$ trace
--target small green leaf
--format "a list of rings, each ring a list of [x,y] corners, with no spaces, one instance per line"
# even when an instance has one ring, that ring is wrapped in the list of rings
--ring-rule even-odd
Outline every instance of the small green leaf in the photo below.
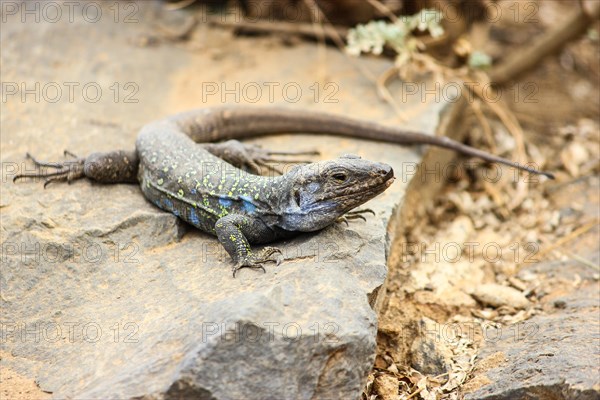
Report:
[[[470,68],[477,69],[486,69],[492,66],[492,60],[490,56],[480,51],[473,51],[470,55],[468,60],[468,64]]]

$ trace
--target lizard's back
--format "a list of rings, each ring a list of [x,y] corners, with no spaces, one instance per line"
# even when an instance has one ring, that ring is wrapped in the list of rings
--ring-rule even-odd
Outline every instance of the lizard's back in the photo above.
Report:
[[[233,212],[240,214],[255,215],[266,208],[261,200],[263,191],[270,187],[271,178],[253,175],[239,169],[208,152],[201,143],[196,143],[185,134],[174,124],[163,121],[147,125],[140,131],[136,143],[136,147],[140,160],[138,179],[145,197],[161,209],[171,212],[189,223],[206,232],[215,234],[214,225],[218,219]]]

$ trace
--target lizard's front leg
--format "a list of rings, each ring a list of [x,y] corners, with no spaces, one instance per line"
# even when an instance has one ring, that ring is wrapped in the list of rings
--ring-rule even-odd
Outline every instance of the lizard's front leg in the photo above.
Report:
[[[222,217],[216,222],[215,227],[218,239],[235,263],[232,269],[233,278],[239,269],[246,267],[256,269],[261,269],[265,272],[263,264],[268,262],[272,262],[278,265],[280,261],[276,254],[281,254],[280,249],[273,247],[265,247],[257,252],[253,251],[247,238],[252,237],[260,238],[263,235],[271,235],[267,228],[261,221],[251,217],[239,214],[231,214]]]
[[[299,163],[303,164],[312,162],[308,160],[288,159],[277,158],[274,156],[310,156],[319,155],[318,151],[294,152],[276,152],[267,150],[255,145],[245,144],[236,140],[230,140],[220,143],[208,143],[201,145],[209,152],[238,168],[247,170],[258,175],[265,169],[281,174],[283,172],[268,163]]]

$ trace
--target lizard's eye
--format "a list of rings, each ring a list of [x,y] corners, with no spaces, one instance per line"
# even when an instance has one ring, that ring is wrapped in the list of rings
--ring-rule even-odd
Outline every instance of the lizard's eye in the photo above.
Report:
[[[346,174],[342,172],[339,172],[332,175],[332,178],[339,182],[343,182],[346,181],[347,177],[347,175]]]

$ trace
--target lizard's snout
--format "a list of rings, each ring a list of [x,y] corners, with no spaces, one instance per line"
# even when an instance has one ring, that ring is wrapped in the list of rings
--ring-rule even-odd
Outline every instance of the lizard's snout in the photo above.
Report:
[[[394,172],[391,166],[390,166],[386,164],[379,164],[376,168],[376,174],[380,177],[386,188],[388,188],[394,181]]]
[[[394,177],[394,173],[392,167],[386,164],[379,164],[376,168],[376,174],[387,180]]]

